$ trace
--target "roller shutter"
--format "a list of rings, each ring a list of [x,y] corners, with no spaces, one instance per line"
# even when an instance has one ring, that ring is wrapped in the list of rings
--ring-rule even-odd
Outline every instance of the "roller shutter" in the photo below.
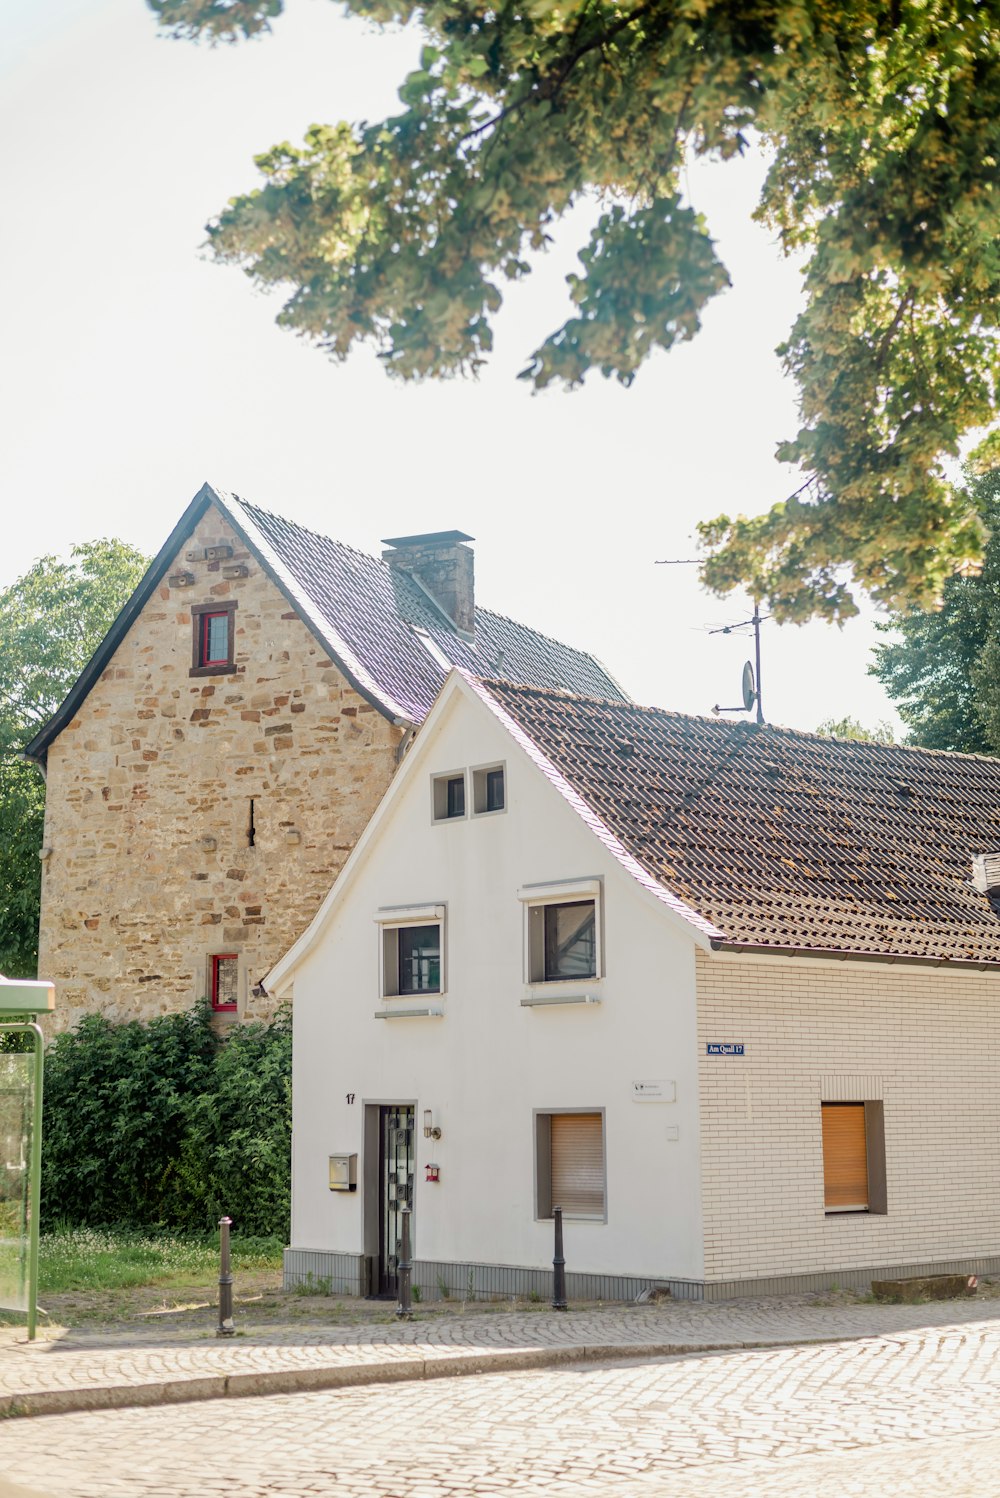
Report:
[[[869,1206],[869,1190],[865,1117],[865,1105],[861,1103],[824,1103],[822,1107],[822,1133],[826,1211],[867,1210]]]
[[[567,1216],[586,1216],[603,1217],[605,1212],[603,1119],[600,1113],[551,1114],[551,1205],[561,1207]]]

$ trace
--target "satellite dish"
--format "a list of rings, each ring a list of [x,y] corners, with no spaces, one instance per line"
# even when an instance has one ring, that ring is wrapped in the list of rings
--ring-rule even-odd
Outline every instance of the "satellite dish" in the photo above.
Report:
[[[753,707],[757,699],[754,671],[752,663],[748,660],[744,666],[742,676],[742,693],[744,708],[749,712]]]

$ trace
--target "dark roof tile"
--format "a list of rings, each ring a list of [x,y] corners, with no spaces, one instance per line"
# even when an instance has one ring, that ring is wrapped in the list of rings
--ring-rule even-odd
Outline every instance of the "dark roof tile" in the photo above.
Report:
[[[762,948],[1000,964],[1000,918],[971,884],[971,855],[1000,848],[1000,760],[823,737],[775,727],[704,718],[500,682],[481,683],[646,873],[732,943]]]
[[[330,648],[336,653],[338,644],[344,644],[382,694],[414,721],[421,721],[437,696],[448,668],[455,665],[477,676],[500,676],[537,685],[626,700],[619,686],[595,658],[484,608],[476,608],[475,641],[468,641],[409,575],[366,553],[316,533],[231,496],[227,504],[242,518],[249,535],[259,534],[328,628]]]

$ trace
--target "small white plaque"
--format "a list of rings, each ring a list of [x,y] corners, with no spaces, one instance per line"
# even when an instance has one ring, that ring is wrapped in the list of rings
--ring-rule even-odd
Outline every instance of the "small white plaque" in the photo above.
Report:
[[[676,1102],[676,1082],[668,1079],[638,1080],[631,1083],[632,1099],[637,1102]]]
[[[667,1125],[665,1132],[665,1137],[668,1142],[677,1142],[679,1139],[679,1125]]]

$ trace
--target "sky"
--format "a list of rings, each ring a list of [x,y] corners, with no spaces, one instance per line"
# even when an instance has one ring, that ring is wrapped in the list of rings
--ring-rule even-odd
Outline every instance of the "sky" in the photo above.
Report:
[[[274,324],[281,297],[261,295],[236,268],[215,266],[204,254],[204,225],[232,196],[257,184],[253,156],[281,140],[299,141],[310,123],[382,118],[397,106],[395,91],[420,51],[416,31],[380,31],[325,0],[291,0],[269,38],[217,48],[162,37],[142,0],[5,0],[0,12],[0,131],[8,146],[0,173],[6,225],[0,239],[0,511],[4,518],[0,587],[7,586],[45,552],[66,555],[73,543],[114,534],[153,554],[205,479],[305,525],[372,552],[384,536],[459,528],[475,537],[477,601],[596,654],[636,700],[696,714],[739,702],[740,671],[753,642],[715,629],[749,618],[751,604],[738,593],[720,601],[699,587],[696,567],[656,564],[695,555],[694,525],[721,512],[759,512],[797,487],[796,472],[775,462],[774,448],[797,431],[795,392],[774,354],[799,307],[799,271],[751,219],[765,165],[759,157],[689,167],[687,192],[707,218],[734,286],[709,306],[697,339],[649,362],[628,391],[592,373],[582,390],[535,395],[515,377],[532,350],[567,314],[566,280],[588,235],[593,204],[574,209],[527,281],[506,291],[490,367],[478,378],[404,385],[389,380],[368,348],[339,365]],[[762,704],[769,720],[810,731],[826,717],[898,722],[879,684],[866,673],[877,618],[871,610],[846,626],[763,626]]]

